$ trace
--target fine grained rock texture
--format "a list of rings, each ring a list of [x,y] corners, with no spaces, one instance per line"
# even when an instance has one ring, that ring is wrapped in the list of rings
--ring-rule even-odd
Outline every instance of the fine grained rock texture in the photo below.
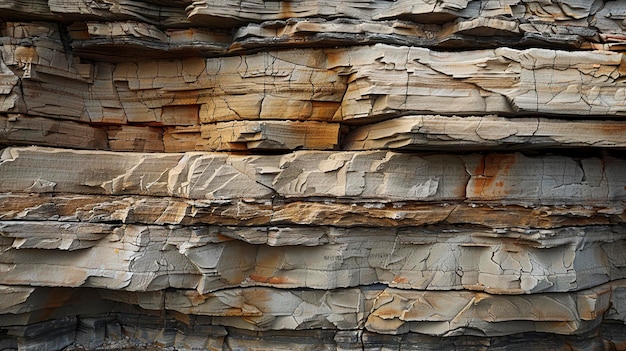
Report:
[[[544,350],[626,350],[626,67],[624,62],[626,7],[622,1],[535,0],[183,1],[0,0],[0,350],[20,351],[115,348],[144,345],[171,350]]]

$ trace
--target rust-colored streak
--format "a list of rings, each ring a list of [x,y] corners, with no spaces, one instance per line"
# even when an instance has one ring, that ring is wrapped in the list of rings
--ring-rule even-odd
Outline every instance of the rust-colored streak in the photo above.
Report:
[[[470,185],[472,185],[468,190],[468,196],[480,196],[497,194],[502,194],[506,192],[505,185],[506,176],[516,161],[516,154],[491,154],[483,158],[482,162],[478,165],[474,171]],[[502,189],[498,191],[494,191],[496,187]]]
[[[250,274],[250,276],[249,276],[251,280],[262,283],[266,283],[268,279],[268,277],[263,276],[255,274]]]
[[[283,277],[271,277],[267,279],[267,282],[271,284],[276,284],[276,285],[280,284],[284,284],[289,283],[289,280],[287,278]]]
[[[606,121],[603,123],[597,123],[596,126],[598,132],[602,135],[606,135],[610,137],[615,136],[621,136],[625,135],[626,131],[626,124],[621,122],[610,122]]]
[[[281,1],[280,4],[280,14],[281,18],[285,19],[290,18],[297,17],[297,16],[292,10],[291,2],[289,1]]]
[[[221,242],[222,242],[232,241],[236,239],[234,239],[228,236],[221,234],[218,233],[217,235],[217,239]]]
[[[279,250],[271,250],[260,253],[257,257],[255,270],[249,275],[250,279],[262,283],[277,284],[285,284],[289,282],[287,278],[279,276],[275,276],[276,272],[280,273],[280,268],[282,265],[284,257]]]
[[[404,277],[397,276],[393,279],[393,283],[404,284],[410,283],[408,279]]]
[[[198,294],[195,292],[191,292],[187,294],[186,294],[190,301],[193,306],[197,306],[203,304],[207,299],[216,297],[212,294]]]

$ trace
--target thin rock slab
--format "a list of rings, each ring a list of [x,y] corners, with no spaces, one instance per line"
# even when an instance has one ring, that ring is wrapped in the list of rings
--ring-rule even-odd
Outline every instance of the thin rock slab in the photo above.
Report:
[[[191,200],[169,197],[123,196],[31,193],[3,193],[0,197],[4,204],[0,209],[0,217],[5,220],[33,220],[166,225],[170,224],[197,225],[261,226],[266,225],[280,226],[305,225],[344,227],[387,227],[392,228],[409,226],[440,225],[474,225],[496,229],[516,228],[547,229],[571,226],[622,224],[626,222],[624,203],[619,201],[600,205],[535,205],[531,206],[505,205],[495,202],[426,203],[353,201],[349,202],[323,202],[301,201],[285,202],[234,200]]]
[[[373,21],[344,18],[328,20],[317,18],[292,18],[285,20],[272,20],[259,23],[251,23],[236,30],[233,36],[233,42],[229,49],[229,53],[243,53],[260,48],[299,47],[319,47],[371,45],[378,43],[393,45],[423,47],[448,50],[492,48],[505,46],[512,47],[525,47],[564,48],[577,49],[597,46],[602,47],[597,38],[611,35],[599,33],[597,28],[588,26],[578,21],[571,23],[556,21],[548,23],[537,18],[514,18],[510,12],[509,19],[485,16],[460,19],[443,23],[430,23],[431,15],[415,21],[394,19]],[[614,44],[613,51],[617,48]]]
[[[210,151],[234,151],[257,150],[294,150],[298,149],[313,150],[333,150],[339,147],[340,125],[336,123],[327,123],[311,121],[234,121],[221,123],[205,124],[201,126],[201,138],[196,145],[196,149]]]
[[[491,201],[518,204],[597,204],[626,200],[625,161],[616,157],[586,158],[580,159],[564,156],[539,156],[531,157],[518,153],[513,154],[493,153],[482,155],[425,155],[376,151],[352,152],[298,151],[283,155],[267,155],[243,156],[218,153],[189,152],[184,154],[164,153],[116,153],[112,152],[29,147],[4,149],[0,157],[0,192],[30,192],[165,196],[195,199],[270,199],[276,196],[288,199],[357,198],[361,201],[417,201],[440,202],[469,200],[474,202]]]
[[[351,132],[344,138],[342,148],[348,150],[391,149],[406,150],[480,150],[506,149],[523,150],[533,149],[586,147],[593,148],[626,148],[626,122],[620,121],[569,120],[540,118],[506,118],[493,115],[485,116],[452,117],[436,115],[420,115],[418,116],[405,116],[359,127]]]
[[[0,115],[0,144],[11,145],[35,145],[55,147],[62,147],[78,149],[88,149],[105,150],[109,148],[106,131],[102,128],[95,127],[87,124],[70,121],[17,114],[9,114],[7,115]]]
[[[574,52],[540,49],[517,50],[508,48],[459,52],[439,52],[417,47],[400,47],[380,44],[368,47],[353,48],[348,52],[341,48],[331,53],[328,68],[341,72],[351,73],[349,84],[341,105],[334,116],[334,120],[360,124],[409,113],[458,114],[462,115],[533,113],[557,115],[602,116],[610,115],[620,118],[626,114],[622,96],[626,91],[618,82],[624,73],[621,54],[608,52]]]
[[[5,238],[13,238],[13,242],[11,246],[14,249],[41,249],[46,250],[55,249],[71,251],[85,249],[95,246],[99,240],[113,233],[119,225],[99,223],[81,223],[56,221],[52,222],[48,221],[0,221],[0,235]]]
[[[74,22],[69,28],[73,53],[81,57],[95,59],[99,61],[112,62],[131,61],[140,55],[144,58],[162,59],[166,57],[176,58],[202,56],[220,56],[226,54],[232,39],[226,32],[197,28],[182,29],[174,28],[163,30],[154,25],[136,21],[90,22]]]
[[[465,291],[426,291],[404,290],[375,286],[327,291],[313,290],[286,290],[263,288],[230,289],[202,295],[194,291],[173,291],[149,293],[135,293],[108,291],[101,293],[102,298],[122,302],[131,302],[147,310],[161,309],[172,310],[180,313],[210,316],[215,324],[257,331],[307,329],[333,329],[346,330],[362,328],[368,331],[383,334],[403,334],[411,332],[440,336],[474,335],[479,336],[499,336],[525,332],[547,332],[565,335],[584,334],[599,326],[603,319],[602,315],[613,304],[620,304],[621,294],[612,292],[624,281],[617,281],[594,288],[570,293],[507,296]]]
[[[626,232],[623,226],[572,227],[552,230],[530,230],[516,229],[492,231],[459,227],[454,231],[436,227],[422,228],[409,227],[401,228],[272,227],[170,226],[120,225],[113,230],[110,225],[87,223],[4,221],[0,223],[2,253],[0,263],[4,265],[2,283],[26,285],[33,279],[48,286],[112,288],[131,291],[150,291],[170,288],[193,289],[203,293],[239,286],[264,286],[287,288],[333,289],[381,283],[405,289],[436,290],[471,290],[502,294],[521,294],[576,291],[626,277],[626,261],[619,254],[626,246]],[[104,232],[100,234],[80,234],[87,230]]]
[[[259,24],[253,23],[241,27],[234,32],[233,41],[228,51],[232,53],[239,53],[261,48],[274,47],[314,47],[321,46],[326,47],[354,45],[370,45],[383,42],[389,44],[413,46],[432,46],[436,44],[436,38],[440,26],[431,26],[403,21],[368,21],[345,18],[330,20],[318,18],[292,18],[287,20],[281,20],[267,21]]]
[[[133,19],[157,26],[168,27],[188,27],[190,23],[185,13],[185,4],[177,1],[171,1],[159,3],[149,2],[140,2],[129,0],[120,1],[115,4],[105,3],[97,3],[81,0],[53,0],[48,2],[51,12],[63,18],[74,20],[97,20],[103,22]]]

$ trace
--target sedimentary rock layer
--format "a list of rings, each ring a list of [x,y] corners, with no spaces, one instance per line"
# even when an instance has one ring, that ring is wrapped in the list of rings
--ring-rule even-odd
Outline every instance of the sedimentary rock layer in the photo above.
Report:
[[[625,350],[626,293],[626,137],[624,67],[626,6],[620,1],[530,0],[205,1],[0,0],[0,350],[57,351],[73,344],[92,350],[106,345],[124,348],[144,343],[169,350],[520,350]]]
[[[511,330],[529,332],[550,330],[558,334],[567,335],[588,331],[599,324],[604,311],[617,320],[624,319],[624,307],[616,304],[624,295],[623,281],[616,282],[569,294],[541,294],[510,296],[471,292],[415,292],[378,286],[327,291],[317,290],[284,290],[269,288],[248,288],[232,289],[201,295],[193,291],[176,291],[145,293],[131,293],[107,290],[95,290],[95,295],[106,301],[134,305],[144,310],[171,311],[205,318],[205,323],[256,331],[311,329],[353,330],[362,328],[380,334],[404,334],[410,332],[436,336],[474,335],[481,336],[496,336],[510,334]],[[41,303],[48,293],[63,293],[62,289],[38,288],[20,288],[3,286],[18,318],[32,318],[31,323],[37,321],[37,315],[52,306]],[[441,315],[439,305],[447,304],[447,313]],[[96,304],[91,311],[101,309]],[[57,302],[62,303],[69,300],[65,298]]]
[[[519,204],[532,203],[588,204],[622,201],[626,198],[625,178],[626,162],[620,158],[608,157],[579,159],[562,156],[548,156],[530,157],[520,154],[456,155],[412,155],[385,151],[341,152],[303,151],[285,155],[243,156],[199,152],[180,154],[94,152],[33,147],[5,149],[0,157],[0,192],[45,192],[127,195],[170,196],[194,199],[228,199],[315,198],[357,197],[362,200],[404,201],[500,201]],[[71,175],[66,172],[68,167],[74,171]]]
[[[504,204],[496,202],[452,202],[436,203],[393,201],[384,203],[368,201],[354,202],[339,202],[326,200],[322,202],[302,201],[267,200],[255,201],[248,199],[224,200],[195,200],[167,197],[86,195],[50,193],[5,193],[1,198],[5,205],[1,209],[1,218],[9,220],[40,220],[55,221],[153,224],[165,225],[170,224],[193,225],[203,224],[244,226],[313,225],[343,227],[391,227],[442,225],[447,226],[474,225],[497,230],[507,228],[552,229],[568,226],[623,224],[626,220],[623,201],[605,204],[561,205]]]
[[[57,117],[94,123],[155,123],[163,125],[188,125],[246,119],[326,120],[360,122],[410,112],[447,114],[530,113],[622,116],[624,90],[618,83],[623,74],[621,54],[608,52],[574,52],[540,49],[517,50],[505,48],[442,54],[425,48],[378,45],[359,48],[311,49],[266,52],[235,57],[183,59],[112,63],[82,63],[66,59],[58,28],[54,26],[30,28],[28,24],[12,23],[13,35],[2,47],[3,57],[2,112],[19,113]],[[23,41],[32,42],[31,46],[22,46]],[[59,101],[73,101],[59,106]]]
[[[348,150],[392,149],[405,150],[474,150],[507,149],[566,148],[588,147],[593,148],[624,148],[626,144],[626,122],[618,121],[569,120],[541,118],[507,118],[490,115],[477,117],[473,116],[460,117],[456,116],[420,115],[399,117],[387,121],[366,125],[353,130],[345,138],[343,147]]]
[[[270,286],[282,288],[332,289],[382,283],[393,287],[421,290],[472,290],[503,294],[575,291],[626,277],[626,261],[619,255],[626,245],[624,225],[602,225],[553,229],[508,229],[492,230],[473,227],[460,227],[452,232],[443,227],[370,228],[279,226],[268,227],[170,226],[53,221],[13,221],[0,221],[0,231],[4,253],[1,259],[6,284],[27,285],[33,279],[46,286],[111,288],[130,291],[151,291],[171,288],[195,289],[202,293],[238,286]]]

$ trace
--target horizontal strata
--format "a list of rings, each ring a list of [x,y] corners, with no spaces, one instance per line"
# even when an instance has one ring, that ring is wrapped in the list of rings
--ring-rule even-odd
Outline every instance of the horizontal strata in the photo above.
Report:
[[[388,20],[325,19],[318,18],[294,18],[264,21],[260,23],[244,23],[231,31],[200,27],[163,29],[154,25],[136,21],[95,22],[73,22],[68,28],[73,52],[80,57],[110,62],[132,60],[140,54],[145,58],[157,59],[199,56],[209,57],[248,53],[260,50],[305,47],[328,47],[354,45],[372,45],[378,43],[446,49],[464,49],[492,48],[496,46],[578,48],[600,48],[618,51],[620,42],[610,37],[612,29],[610,24],[600,28],[596,26],[590,27],[579,21],[574,27],[562,24],[530,21],[519,23],[519,19],[482,17],[440,24],[425,23],[394,19]],[[124,49],[111,53],[110,48]]]
[[[613,157],[576,158],[563,156],[525,156],[519,153],[510,154],[430,155],[405,154],[386,151],[345,152],[301,151],[283,155],[243,156],[220,153],[123,153],[71,150],[35,147],[5,148],[0,156],[0,192],[27,192],[167,196],[195,199],[271,199],[276,197],[295,199],[318,198],[358,198],[365,201],[497,201],[520,204],[536,203],[583,204],[601,204],[626,200],[626,161]]]
[[[608,32],[619,32],[620,6],[612,2],[595,2],[565,1],[561,3],[540,3],[529,1],[511,0],[504,4],[497,0],[469,1],[442,1],[435,3],[428,1],[345,1],[339,2],[302,0],[294,1],[279,1],[268,3],[260,1],[177,1],[138,3],[129,1],[120,3],[115,6],[104,4],[97,6],[83,0],[30,1],[27,6],[21,2],[3,3],[1,7],[8,18],[19,18],[33,20],[97,21],[101,22],[131,20],[159,27],[179,28],[203,26],[232,28],[250,23],[309,18],[338,18],[355,19],[363,22],[402,19],[424,23],[439,23],[470,22],[476,19],[508,19],[515,24],[499,30],[516,35],[520,30],[532,32],[529,28],[546,23],[553,23],[567,28],[576,26]],[[593,17],[595,26],[590,26],[589,22]],[[468,23],[460,29],[467,31]],[[562,36],[569,33],[553,32]],[[344,29],[341,33],[350,32]]]
[[[525,347],[532,342],[533,346],[540,349],[557,350],[571,348],[591,348],[598,349],[624,346],[625,342],[618,327],[610,322],[601,325],[601,333],[591,332],[580,335],[560,335],[541,333],[523,333],[497,337],[451,336],[444,338],[416,333],[408,333],[397,335],[381,334],[360,330],[335,330],[321,329],[270,331],[251,331],[238,328],[212,325],[210,316],[194,316],[187,320],[178,320],[164,313],[159,315],[146,315],[146,310],[136,309],[130,311],[127,309],[123,312],[114,312],[79,318],[69,317],[22,326],[10,327],[10,334],[18,339],[12,344],[44,346],[49,348],[70,343],[75,337],[84,347],[98,348],[108,338],[119,338],[125,335],[141,344],[155,344],[182,350],[197,349],[222,350],[226,348],[250,350],[285,349],[296,351],[339,350],[352,351],[390,349],[422,349],[429,350],[452,349],[492,349],[502,351],[513,351]],[[95,305],[105,306],[114,311],[124,309],[125,305],[115,305],[97,299]],[[128,344],[123,342],[112,343],[122,345]],[[93,291],[85,291],[94,295]]]
[[[23,351],[60,350],[73,343],[94,350],[109,342],[140,342],[178,350],[496,350],[626,350],[625,324],[626,166],[624,59],[624,4],[618,1],[452,0],[261,1],[151,0],[147,1],[21,0],[0,2],[0,246],[0,349]]]
[[[391,287],[420,290],[472,290],[506,295],[580,291],[611,281],[626,278],[626,261],[620,254],[626,247],[626,225],[611,225],[534,230],[513,228],[496,230],[466,227],[343,228],[323,226],[251,227],[217,226],[171,226],[50,221],[14,221],[0,221],[0,247],[4,253],[0,257],[4,284],[25,285],[35,280],[39,286],[62,287],[88,287],[129,291],[158,291],[170,288],[195,290],[204,293],[240,286],[269,286],[283,289],[306,288],[325,290],[383,283]]]
[[[236,56],[210,58],[194,57],[180,59],[115,62],[96,62],[71,60],[62,41],[59,29],[53,24],[43,24],[34,28],[29,24],[14,24],[21,29],[0,46],[3,58],[0,64],[0,112],[106,124],[144,124],[179,127],[243,120],[273,120],[330,121],[341,123],[364,124],[395,116],[426,113],[449,115],[530,114],[586,117],[596,119],[602,116],[620,119],[625,115],[624,98],[626,91],[620,84],[624,71],[620,52],[586,51],[572,52],[534,48],[522,50],[507,48],[442,53],[425,48],[379,44],[371,46],[267,51]]]
[[[626,216],[623,202],[592,205],[550,205],[546,204],[524,205],[504,204],[497,202],[396,202],[356,201],[340,202],[323,199],[319,201],[252,201],[244,199],[224,200],[194,200],[170,197],[89,195],[54,193],[3,193],[0,198],[5,203],[0,209],[0,219],[5,220],[55,221],[101,223],[176,225],[270,226],[331,226],[339,228],[370,228],[381,227],[396,228],[416,226],[474,226],[496,230],[509,228],[550,229],[572,226],[626,224]]]
[[[199,325],[206,324],[256,331],[312,329],[350,330],[359,329],[380,334],[405,334],[410,332],[436,336],[472,335],[486,337],[525,332],[548,332],[564,335],[583,335],[599,325],[604,313],[609,320],[624,322],[624,281],[614,281],[594,288],[573,293],[541,294],[510,296],[464,291],[412,291],[376,286],[331,290],[284,290],[268,288],[238,288],[201,295],[194,291],[175,290],[139,293],[91,289],[90,295],[80,294],[81,289],[70,290],[58,288],[16,287],[0,286],[6,297],[5,303],[12,307],[4,308],[0,323],[7,325],[7,316],[15,315],[8,325],[39,322],[48,310],[59,320],[65,316],[52,308],[66,304],[68,312],[84,306],[92,316],[104,309],[115,311],[115,305],[133,305],[145,311],[171,311],[171,318],[192,315],[199,319]],[[47,296],[58,296],[55,302],[46,304]],[[90,300],[104,303],[89,304]],[[445,304],[447,308],[443,311],[440,304]]]
[[[563,149],[586,147],[593,149],[626,149],[626,121],[606,120],[574,120],[550,118],[506,118],[493,115],[481,116],[457,116],[423,115],[402,116],[381,122],[364,125],[348,132],[348,127],[340,123],[311,121],[282,121],[276,120],[220,122],[186,126],[152,126],[120,125],[104,126],[81,122],[15,114],[0,115],[0,144],[13,145],[33,145],[82,149],[149,152],[226,151],[240,152],[245,151],[256,152],[302,150],[364,150],[385,149],[418,151],[422,150],[437,151],[441,150],[456,151]]]
[[[496,116],[463,116],[417,115],[419,116],[404,116],[377,123],[368,124],[355,129],[344,138],[342,148],[348,150],[396,149],[401,150],[446,150],[453,151],[507,149],[523,150],[561,148],[626,148],[626,123],[621,121],[603,120],[572,120],[540,118],[507,118]]]

